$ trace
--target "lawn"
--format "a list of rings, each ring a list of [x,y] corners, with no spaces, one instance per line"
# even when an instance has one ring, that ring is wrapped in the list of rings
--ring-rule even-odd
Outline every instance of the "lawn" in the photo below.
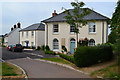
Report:
[[[41,59],[46,60],[56,62],[69,65],[72,65],[72,63],[66,60],[59,57],[54,57],[56,58],[43,58]]]
[[[100,76],[104,78],[119,78],[120,80],[120,75],[118,75],[118,65],[115,64],[110,66],[99,70],[91,73],[92,76]]]
[[[4,62],[2,64],[2,76],[18,76],[22,75],[22,71],[17,67],[11,64]]]

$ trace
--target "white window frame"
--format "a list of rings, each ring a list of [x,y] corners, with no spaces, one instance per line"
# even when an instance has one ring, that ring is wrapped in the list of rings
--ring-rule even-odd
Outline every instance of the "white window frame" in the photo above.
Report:
[[[72,25],[70,25],[70,32],[71,34],[75,33],[75,27]]]
[[[59,25],[57,24],[53,24],[53,34],[58,34],[59,32]]]
[[[22,38],[24,36],[24,32],[22,32]]]
[[[56,39],[53,39],[53,50],[58,50],[59,48],[59,43],[58,39],[54,38]],[[56,41],[55,42],[55,40],[56,40]]]
[[[96,33],[96,23],[94,22],[91,22],[89,23],[88,24],[89,29],[88,27],[89,30],[88,29],[89,32],[90,33]]]

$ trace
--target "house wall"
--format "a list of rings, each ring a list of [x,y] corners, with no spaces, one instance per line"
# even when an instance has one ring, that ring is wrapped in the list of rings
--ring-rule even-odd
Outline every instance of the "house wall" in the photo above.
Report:
[[[68,51],[70,51],[70,39],[73,38],[76,40],[76,36],[73,32],[73,34],[70,33],[70,25],[65,22],[54,22],[50,23],[46,23],[45,28],[45,32],[46,30],[45,35],[45,44],[48,45],[49,45],[50,49],[54,51],[53,48],[53,39],[57,38],[59,41],[59,50],[56,51],[61,52],[62,49],[61,48],[62,44],[61,46],[62,42],[62,38],[66,39],[65,40],[65,45]],[[95,22],[96,24],[96,33],[89,33],[88,30],[88,25],[84,26],[81,28],[80,27],[80,31],[79,38],[85,38],[87,37],[89,39],[94,39],[95,41],[96,46],[97,44],[106,43],[107,35],[106,37],[107,33],[107,22],[104,21],[97,21]],[[58,24],[59,26],[59,32],[58,34],[54,34],[53,31],[53,24]],[[104,22],[104,28],[103,26],[103,22]],[[47,37],[48,34],[48,39]],[[103,40],[105,41],[102,41]],[[77,44],[76,45],[77,47]]]
[[[19,30],[22,30],[20,28],[16,28],[15,30],[8,35],[8,45],[14,45],[19,43]]]
[[[8,46],[8,36],[5,36],[4,39],[4,45],[7,46]]]
[[[36,47],[39,46],[45,45],[45,31],[36,31]]]
[[[21,45],[23,41],[24,42],[23,46],[27,46],[26,45],[25,41],[29,41],[29,42],[28,46],[32,46],[31,42],[34,42],[34,46],[37,47],[38,46],[45,45],[45,31],[41,31],[37,30],[35,31],[34,29],[33,33],[34,31],[34,36],[32,36],[32,31],[20,31],[20,41]],[[26,32],[28,32],[28,37],[26,36]],[[24,35],[23,33],[24,36],[22,36],[22,32],[24,32]]]

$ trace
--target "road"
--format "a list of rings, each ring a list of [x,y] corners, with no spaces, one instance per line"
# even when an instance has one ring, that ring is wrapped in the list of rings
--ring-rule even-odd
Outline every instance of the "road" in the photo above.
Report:
[[[26,51],[21,53],[17,52],[13,52],[7,51],[4,47],[2,50],[2,56],[3,54],[2,59],[6,61],[6,62],[10,62],[19,66],[25,70],[29,78],[88,78],[90,77],[79,72],[72,70],[71,69],[60,66],[53,64],[42,62],[38,60],[36,60],[36,58],[38,59],[42,57],[36,55],[32,55],[30,54],[36,52],[34,51]],[[45,56],[44,54],[43,57]],[[31,58],[26,58],[29,57]],[[48,55],[47,56],[48,58]]]

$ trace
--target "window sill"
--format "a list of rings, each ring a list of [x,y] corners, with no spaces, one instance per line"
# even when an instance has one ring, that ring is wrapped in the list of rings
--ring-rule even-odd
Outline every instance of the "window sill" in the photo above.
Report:
[[[70,32],[71,35],[74,35],[76,33],[74,32]]]
[[[89,32],[88,34],[92,35],[96,35],[96,32]]]
[[[52,51],[59,52],[59,49],[52,49],[54,50]]]
[[[58,35],[60,33],[53,33],[54,35]]]

